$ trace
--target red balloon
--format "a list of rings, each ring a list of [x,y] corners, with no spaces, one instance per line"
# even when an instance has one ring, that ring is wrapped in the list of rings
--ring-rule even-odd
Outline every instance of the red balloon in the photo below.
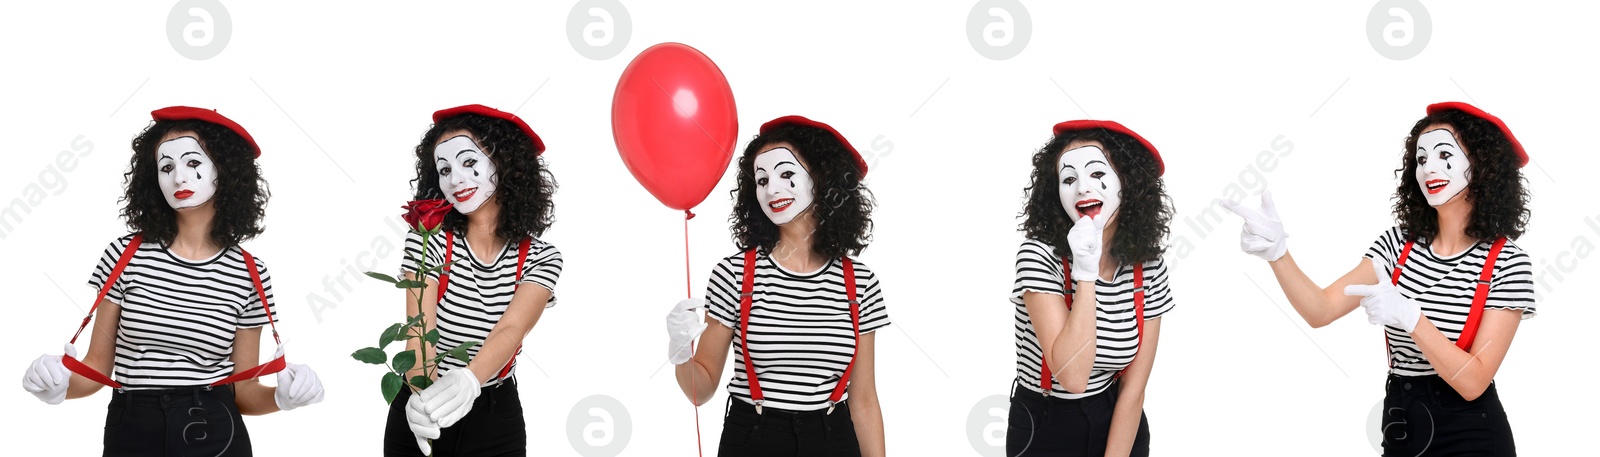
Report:
[[[678,43],[661,43],[644,50],[624,69],[614,93],[612,112],[612,124],[614,140],[623,161],[635,179],[662,203],[673,209],[688,210],[703,201],[729,166],[737,136],[738,124],[733,93],[723,73],[707,56],[692,47]]]

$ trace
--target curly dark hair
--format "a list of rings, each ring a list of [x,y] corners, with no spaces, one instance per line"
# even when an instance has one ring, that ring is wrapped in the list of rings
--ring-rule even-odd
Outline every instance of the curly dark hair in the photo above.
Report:
[[[753,248],[770,253],[779,239],[779,229],[761,210],[762,202],[757,198],[753,163],[756,156],[776,143],[787,143],[795,148],[794,152],[815,181],[815,201],[808,210],[814,212],[816,223],[812,251],[829,258],[859,254],[870,243],[872,226],[871,216],[875,203],[873,196],[861,181],[864,175],[857,167],[854,155],[830,133],[820,128],[796,125],[782,125],[759,135],[751,141],[738,161],[737,187],[729,192],[734,204],[730,219],[733,240],[741,251]]]
[[[1401,180],[1394,195],[1393,212],[1408,240],[1431,239],[1439,234],[1438,211],[1428,203],[1415,175],[1417,165],[1415,155],[1417,138],[1431,125],[1448,125],[1465,150],[1470,163],[1468,172],[1470,179],[1464,195],[1473,210],[1464,232],[1467,236],[1480,240],[1491,240],[1505,237],[1516,239],[1523,234],[1530,215],[1528,207],[1530,196],[1511,142],[1495,124],[1457,110],[1448,110],[1424,117],[1415,124],[1405,142],[1401,168],[1394,170]]]
[[[120,212],[130,230],[142,233],[145,240],[169,246],[177,234],[177,212],[167,202],[157,179],[158,169],[156,152],[164,136],[172,132],[193,133],[217,169],[217,189],[211,201],[217,211],[211,225],[210,239],[223,248],[233,247],[264,232],[261,222],[271,193],[254,158],[255,150],[245,139],[227,127],[199,120],[152,121],[131,143],[132,155],[128,171],[124,173],[124,196],[118,201],[125,203]]]
[[[1030,186],[1025,189],[1027,202],[1020,216],[1023,220],[1019,227],[1028,237],[1049,243],[1059,257],[1071,257],[1067,236],[1074,223],[1061,202],[1058,190],[1060,180],[1057,161],[1068,145],[1077,140],[1091,140],[1100,142],[1123,185],[1119,193],[1121,204],[1117,211],[1117,228],[1107,244],[1107,254],[1122,264],[1142,263],[1158,259],[1165,250],[1163,241],[1170,231],[1169,225],[1174,212],[1170,197],[1166,194],[1156,159],[1139,141],[1127,135],[1102,129],[1089,129],[1063,132],[1055,136],[1033,155]]]
[[[470,132],[496,166],[496,189],[493,196],[500,204],[496,234],[508,240],[518,240],[529,236],[538,237],[554,223],[553,196],[557,189],[557,183],[529,137],[516,125],[509,121],[476,114],[463,114],[447,118],[433,125],[424,135],[415,150],[417,176],[412,180],[415,200],[445,198],[439,187],[439,176],[435,167],[434,150],[442,135],[448,132],[462,130]],[[465,232],[467,228],[466,216],[453,209],[445,217],[442,226],[445,230]]]

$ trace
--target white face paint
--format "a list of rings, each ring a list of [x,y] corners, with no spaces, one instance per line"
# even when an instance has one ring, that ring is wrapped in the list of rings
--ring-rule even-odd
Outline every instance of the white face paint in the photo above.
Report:
[[[440,190],[445,194],[445,199],[454,205],[454,209],[463,214],[469,214],[477,209],[493,195],[497,184],[496,170],[491,159],[472,139],[464,135],[458,135],[438,144],[434,151],[436,169],[439,175]]]
[[[214,196],[217,189],[217,174],[214,164],[197,139],[191,136],[183,136],[162,142],[156,150],[158,179],[159,186],[168,204],[175,209],[183,209],[198,206],[210,200]]]
[[[1470,180],[1470,163],[1466,153],[1461,149],[1450,129],[1438,128],[1424,133],[1418,137],[1416,144],[1415,158],[1417,162],[1416,179],[1430,205],[1436,207],[1446,203],[1467,188]]]
[[[1067,151],[1060,156],[1057,166],[1059,177],[1059,195],[1065,210],[1076,220],[1082,217],[1089,217],[1098,227],[1102,227],[1116,212],[1120,205],[1121,182],[1101,148],[1093,145],[1085,145]]]
[[[808,209],[814,199],[814,181],[790,149],[780,147],[759,153],[754,160],[755,192],[764,214],[777,225],[782,225],[791,221],[800,213]]]

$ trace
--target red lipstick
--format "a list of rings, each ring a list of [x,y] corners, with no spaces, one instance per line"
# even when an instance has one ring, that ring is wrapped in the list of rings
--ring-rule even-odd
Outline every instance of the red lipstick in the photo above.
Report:
[[[1086,217],[1093,218],[1098,215],[1103,205],[1102,201],[1095,199],[1085,199],[1077,202],[1075,206],[1081,216]]]
[[[1443,191],[1447,187],[1450,182],[1449,180],[1439,179],[1435,179],[1426,181],[1425,185],[1429,194],[1437,194]]]
[[[783,198],[769,202],[769,208],[775,213],[781,213],[791,206],[794,200],[793,198]]]

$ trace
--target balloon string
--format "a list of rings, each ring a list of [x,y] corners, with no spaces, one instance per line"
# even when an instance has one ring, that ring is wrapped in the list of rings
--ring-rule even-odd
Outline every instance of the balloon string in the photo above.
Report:
[[[688,221],[695,216],[691,211],[685,210],[684,228],[685,274],[686,298],[693,298],[690,265],[689,236],[688,225]]]
[[[690,265],[689,236],[688,225],[688,221],[695,216],[690,210],[685,208],[684,231],[686,298],[692,298],[692,285]],[[693,398],[698,392],[693,371],[690,376],[691,380],[691,404],[694,408],[694,412],[697,444],[697,455],[703,456],[703,447],[700,426],[700,420],[698,414],[698,406],[694,403]],[[691,362],[696,349],[692,342],[691,349]]]

